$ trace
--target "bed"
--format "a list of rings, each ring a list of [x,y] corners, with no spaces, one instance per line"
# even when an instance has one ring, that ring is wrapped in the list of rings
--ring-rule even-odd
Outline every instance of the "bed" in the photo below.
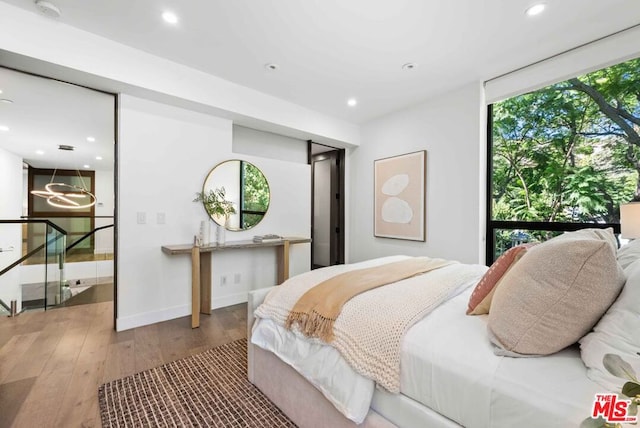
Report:
[[[500,353],[499,341],[492,335],[500,335],[499,329],[488,328],[493,313],[475,316],[466,315],[471,296],[481,281],[491,273],[484,266],[459,264],[446,266],[435,271],[465,270],[456,285],[446,290],[446,295],[439,304],[410,326],[403,335],[400,348],[399,393],[392,393],[353,368],[335,347],[317,339],[309,339],[294,329],[288,329],[274,317],[264,316],[264,310],[258,310],[268,295],[282,292],[274,287],[250,292],[248,308],[248,378],[300,427],[492,427],[537,426],[558,427],[579,426],[590,418],[595,396],[624,384],[624,379],[617,379],[602,367],[602,357],[616,350],[627,361],[640,367],[640,362],[634,359],[637,351],[637,334],[623,340],[629,345],[625,354],[618,345],[606,348],[601,341],[611,341],[607,332],[592,331],[588,334],[581,333],[582,350],[577,342],[544,356],[515,359],[516,348]],[[629,302],[628,294],[640,287],[631,288],[629,284],[640,283],[640,263],[635,263],[640,253],[640,244],[627,252],[613,251],[615,267],[622,271],[619,261],[624,258],[624,279],[627,284],[618,298],[622,284],[613,287],[609,303],[603,303],[606,315],[598,325],[622,312],[620,305],[633,308],[639,305]],[[531,251],[503,273],[493,299],[497,301],[495,311],[499,313],[499,291],[508,288],[507,274],[544,253]],[[389,257],[352,265],[353,269],[395,262],[404,257]],[[587,243],[583,239],[611,241],[612,234],[603,238],[601,231],[594,236],[570,235],[582,248]],[[566,253],[566,245],[577,246],[576,242],[569,239],[561,247]],[[608,293],[598,289],[599,300]],[[595,265],[596,272],[603,271],[602,265]],[[605,245],[594,244],[605,253]],[[592,419],[596,427],[603,420]],[[404,281],[420,281],[419,276]],[[592,270],[584,275],[597,276]]]

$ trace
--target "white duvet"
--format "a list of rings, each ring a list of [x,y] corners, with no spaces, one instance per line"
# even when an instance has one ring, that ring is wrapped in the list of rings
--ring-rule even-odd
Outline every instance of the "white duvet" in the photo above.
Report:
[[[258,319],[253,328],[252,343],[277,355],[285,362],[293,367],[310,382],[317,387],[334,406],[348,418],[357,423],[363,422],[369,409],[375,386],[373,381],[360,375],[344,360],[336,349],[316,339],[310,340],[299,333],[286,330],[282,325],[270,319]],[[445,301],[471,286],[477,283],[487,268],[479,265],[452,265],[445,269],[456,269],[466,271],[465,279],[452,288]],[[362,267],[388,263],[391,258],[384,258],[361,263]],[[415,277],[404,281],[419,281],[419,277]]]
[[[401,393],[463,426],[470,428],[493,427],[558,427],[577,426],[588,417],[595,394],[605,392],[586,377],[586,369],[575,346],[552,355],[539,358],[513,358],[494,355],[486,330],[486,316],[466,316],[465,311],[472,287],[482,275],[483,270],[479,268],[478,279],[460,285],[447,301],[414,325],[405,336],[402,347],[401,370]],[[334,406],[348,418],[359,424],[365,417],[376,389],[374,382],[360,375],[352,369],[334,348],[315,340],[311,341],[287,330],[270,320],[258,319],[253,328],[252,343],[274,353],[294,368],[319,389]]]

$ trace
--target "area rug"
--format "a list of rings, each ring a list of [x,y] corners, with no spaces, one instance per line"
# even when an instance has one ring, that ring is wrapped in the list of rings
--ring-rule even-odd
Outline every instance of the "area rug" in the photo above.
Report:
[[[275,427],[296,427],[291,421],[253,385],[247,379],[246,339],[241,339],[219,347],[102,385],[99,389],[99,398],[101,417],[103,427]]]

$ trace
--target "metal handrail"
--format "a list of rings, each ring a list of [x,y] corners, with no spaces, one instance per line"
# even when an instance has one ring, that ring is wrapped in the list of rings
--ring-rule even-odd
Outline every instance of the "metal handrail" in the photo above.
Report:
[[[55,242],[67,234],[63,235],[57,235],[56,237],[52,238],[31,251],[30,252],[2,270],[0,272],[0,276],[1,276],[10,270],[19,265],[29,258],[37,253],[50,244]]]
[[[110,224],[112,225],[107,225],[96,228],[89,232],[84,235],[66,248],[67,252],[79,244],[79,243],[88,238],[97,232],[97,231],[112,227],[114,227],[114,224]]]
[[[21,219],[23,220],[4,220],[0,219],[0,224],[11,224],[34,223],[45,223],[62,234],[67,236],[67,232],[63,229],[49,220]]]
[[[37,247],[24,256],[2,270],[0,272],[0,276],[1,276],[10,270],[19,265],[37,253],[50,244],[56,242],[61,238],[68,235],[63,229],[48,220],[26,220],[0,220],[0,224],[10,224],[33,223],[46,223],[54,229],[60,232],[60,234]],[[115,226],[112,223],[111,225],[107,225],[96,228],[84,235],[66,248],[65,251],[67,252],[75,247],[81,242],[93,235],[98,231]]]

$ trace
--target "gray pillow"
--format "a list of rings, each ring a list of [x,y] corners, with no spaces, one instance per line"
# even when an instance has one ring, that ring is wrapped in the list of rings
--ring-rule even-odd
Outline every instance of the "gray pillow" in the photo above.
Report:
[[[530,249],[514,267],[503,277],[499,288],[495,291],[488,320],[488,329],[492,342],[499,347],[495,352],[500,355],[521,356],[548,355],[556,352],[576,342],[591,330],[618,295],[624,283],[624,274],[616,260],[616,255],[611,243],[605,240],[555,238]]]

